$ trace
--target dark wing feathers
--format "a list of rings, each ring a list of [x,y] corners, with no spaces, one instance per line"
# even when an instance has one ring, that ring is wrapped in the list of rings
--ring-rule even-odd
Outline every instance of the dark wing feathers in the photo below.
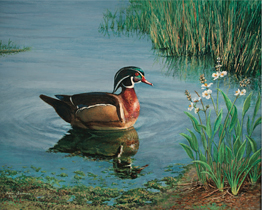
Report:
[[[66,122],[70,122],[72,117],[71,115],[79,108],[91,106],[99,104],[110,104],[116,106],[118,118],[122,121],[121,115],[120,112],[120,103],[118,99],[114,94],[108,93],[94,92],[90,92],[92,93],[85,93],[73,95],[56,95],[54,96],[60,100],[58,100],[44,95],[40,95],[40,98],[50,105],[53,106],[56,111],[60,117],[64,119]]]
[[[64,102],[50,97],[44,95],[40,95],[40,98],[47,103],[52,106],[60,117],[66,121],[66,122],[71,123],[72,117],[72,110],[70,106]]]

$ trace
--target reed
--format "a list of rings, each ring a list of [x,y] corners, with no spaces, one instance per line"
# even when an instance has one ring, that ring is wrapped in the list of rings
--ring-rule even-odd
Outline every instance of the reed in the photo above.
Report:
[[[260,75],[261,63],[261,2],[252,0],[234,1],[215,1],[207,0],[195,1],[191,0],[185,1],[163,1],[159,0],[151,1],[144,1],[130,0],[129,6],[118,10],[114,13],[107,11],[104,15],[104,20],[100,27],[100,31],[104,33],[111,31],[115,34],[124,34],[129,36],[131,34],[144,35],[148,35],[152,41],[153,47],[166,56],[196,56],[211,55],[215,62],[217,57],[221,57],[223,66],[228,71],[243,75],[251,75],[256,76]]]

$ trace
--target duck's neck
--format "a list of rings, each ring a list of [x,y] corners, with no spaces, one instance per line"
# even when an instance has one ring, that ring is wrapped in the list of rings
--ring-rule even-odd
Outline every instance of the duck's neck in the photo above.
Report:
[[[129,115],[125,117],[128,117],[137,118],[139,114],[140,108],[139,102],[136,94],[134,88],[124,88],[123,86],[122,91],[119,95],[121,99],[125,109],[128,112],[124,114],[127,115]]]

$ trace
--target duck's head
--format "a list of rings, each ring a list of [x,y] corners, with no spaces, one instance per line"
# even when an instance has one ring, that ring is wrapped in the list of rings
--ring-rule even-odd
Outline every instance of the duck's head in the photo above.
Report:
[[[127,66],[129,67],[124,67],[119,70],[115,75],[114,80],[114,89],[113,93],[115,93],[118,89],[120,87],[129,88],[133,88],[135,83],[139,83],[142,82],[150,85],[153,86],[153,84],[149,82],[145,79],[144,72],[141,68],[133,66]]]

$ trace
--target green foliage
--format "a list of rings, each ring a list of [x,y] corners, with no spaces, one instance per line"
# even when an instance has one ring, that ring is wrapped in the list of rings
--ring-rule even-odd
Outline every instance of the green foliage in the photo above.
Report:
[[[164,1],[160,0],[152,1],[148,1],[129,0],[129,5],[125,8],[120,9],[115,12],[108,11],[104,14],[103,23],[100,24],[100,32],[107,34],[111,31],[116,35],[123,34],[128,36],[133,33],[143,36],[146,35],[150,37],[154,48],[164,55],[177,57],[180,56],[201,56],[210,54],[214,60],[218,57],[222,57],[224,68],[228,71],[244,75],[260,75],[261,63],[261,6],[259,1],[248,0],[238,1],[214,1],[210,0],[196,1],[191,0],[187,1]]]
[[[7,44],[3,44],[2,40],[0,40],[0,55],[5,54],[15,53],[22,52],[30,50],[30,48],[29,47],[25,47],[21,48],[17,47],[9,38],[9,40]]]
[[[237,195],[246,177],[249,176],[251,184],[255,184],[261,175],[261,159],[259,159],[261,149],[258,148],[255,140],[251,136],[254,130],[261,122],[261,116],[257,117],[260,113],[258,111],[261,103],[260,94],[258,95],[251,120],[249,116],[246,116],[251,106],[253,94],[251,93],[247,96],[243,103],[241,118],[240,120],[238,114],[238,109],[235,105],[238,98],[244,96],[245,91],[238,94],[237,93],[233,103],[229,98],[221,89],[217,88],[218,93],[220,93],[226,106],[227,114],[223,120],[223,109],[218,114],[218,100],[217,103],[217,108],[213,100],[214,109],[216,112],[216,117],[213,123],[211,120],[211,109],[207,115],[207,109],[210,107],[204,105],[202,99],[200,99],[203,109],[200,110],[204,112],[206,124],[204,124],[199,113],[198,112],[199,122],[194,116],[187,112],[185,112],[190,119],[195,130],[200,135],[196,136],[191,130],[187,129],[192,136],[183,133],[179,134],[182,136],[188,141],[189,146],[180,142],[180,144],[195,165],[199,180],[204,184],[206,183],[206,179],[212,179],[216,186],[222,192],[225,184],[224,180],[227,179],[230,188],[233,195]],[[247,135],[243,138],[244,130],[244,126],[245,120],[247,127]],[[200,138],[201,140],[204,151],[201,151],[201,147],[198,143]],[[202,132],[199,133],[196,127],[201,128]],[[193,108],[197,108],[196,101]],[[189,95],[188,90],[185,95]],[[215,144],[217,140],[219,144]]]

